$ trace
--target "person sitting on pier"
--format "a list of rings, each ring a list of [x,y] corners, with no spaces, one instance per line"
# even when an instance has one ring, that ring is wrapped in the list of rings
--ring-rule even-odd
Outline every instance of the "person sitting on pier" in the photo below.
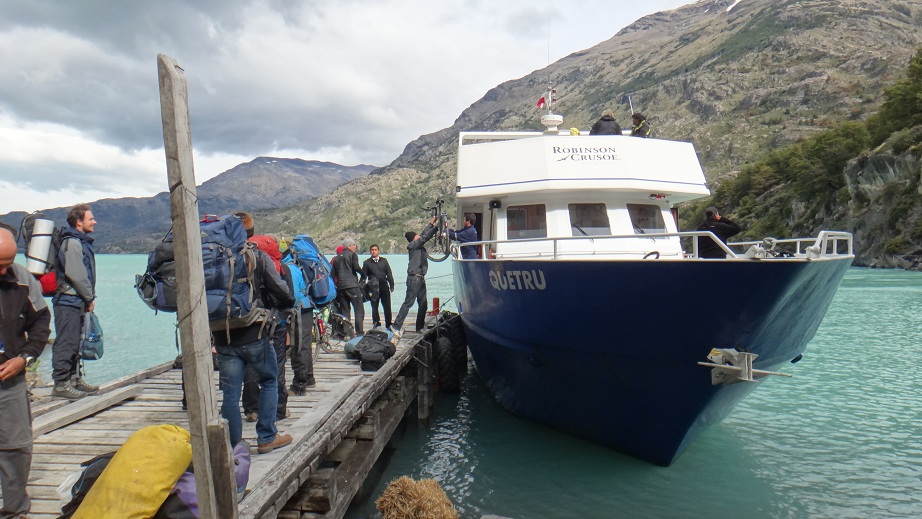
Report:
[[[593,125],[590,130],[590,135],[622,135],[622,130],[620,126],[613,117],[613,113],[611,109],[606,109],[602,114],[601,118],[595,123]]]
[[[643,114],[637,112],[632,115],[632,124],[631,135],[636,137],[647,138],[651,136],[652,130],[649,124]]]
[[[275,425],[278,407],[278,368],[275,350],[270,336],[265,331],[265,322],[256,322],[250,326],[214,331],[212,337],[218,363],[220,387],[223,393],[221,416],[227,420],[231,446],[242,440],[241,394],[246,368],[251,367],[255,370],[260,388],[258,403],[258,417],[256,422],[257,452],[262,454],[290,444],[293,438],[288,434],[279,433]],[[256,260],[254,275],[254,292],[259,295],[257,301],[266,308],[284,311],[294,306],[295,300],[286,283],[279,275],[271,259],[257,248],[254,252]]]
[[[455,240],[461,243],[472,242],[478,241],[478,235],[476,227],[476,215],[472,213],[468,213],[464,215],[463,228],[459,231],[452,229],[448,230],[450,240]],[[460,248],[461,257],[464,259],[479,259],[480,255],[479,251],[480,247],[475,245],[467,246],[462,245]]]
[[[405,300],[400,309],[391,330],[398,339],[401,337],[403,324],[414,301],[417,301],[416,332],[421,332],[424,326],[427,309],[427,295],[425,278],[428,268],[428,261],[424,244],[433,237],[436,231],[435,223],[438,217],[433,216],[422,232],[418,234],[412,231],[405,232],[405,237],[409,243],[407,247],[408,251],[407,288]]]
[[[27,490],[32,458],[32,422],[25,374],[26,368],[42,353],[50,334],[51,313],[43,298],[39,284],[26,268],[14,263],[17,250],[16,241],[12,233],[5,229],[0,229],[0,314],[3,318],[0,328],[0,412],[4,420],[0,421],[0,485],[2,489],[2,505],[0,517],[23,517],[30,511],[31,503]]]
[[[715,207],[708,207],[705,212],[706,218],[704,222],[698,227],[697,231],[710,231],[724,243],[729,238],[741,232],[740,226],[734,222],[721,216]],[[711,238],[707,236],[701,236],[697,238],[698,242],[698,258],[722,259],[726,258],[726,253],[722,247]]]

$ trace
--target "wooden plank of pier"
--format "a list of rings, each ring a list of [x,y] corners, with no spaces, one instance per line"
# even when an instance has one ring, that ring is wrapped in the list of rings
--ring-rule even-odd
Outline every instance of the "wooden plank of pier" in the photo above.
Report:
[[[255,453],[255,424],[244,422],[244,436],[253,447],[247,495],[238,505],[239,518],[299,517],[302,513],[284,510],[303,510],[307,517],[342,517],[362,482],[418,391],[416,379],[405,375],[404,368],[414,361],[422,336],[409,334],[398,345],[397,353],[378,372],[361,372],[358,361],[348,359],[341,353],[321,352],[313,367],[318,384],[303,396],[289,395],[288,406],[292,416],[277,422],[279,430],[291,434],[294,440],[290,446],[262,455]],[[148,425],[171,424],[189,428],[188,412],[182,410],[181,371],[166,363],[103,385],[100,396],[86,398],[43,413],[34,444],[33,466],[29,484],[33,505],[30,518],[52,519],[61,514],[56,488],[70,475],[81,471],[81,463],[98,455],[117,450],[135,431]],[[44,388],[38,391],[33,408],[49,409],[61,401],[51,400]],[[54,427],[40,425],[65,415],[74,417]],[[320,468],[323,460],[335,460],[338,469]],[[94,404],[91,399],[103,400],[107,394],[110,405]],[[217,371],[211,375],[213,387],[217,388]]]

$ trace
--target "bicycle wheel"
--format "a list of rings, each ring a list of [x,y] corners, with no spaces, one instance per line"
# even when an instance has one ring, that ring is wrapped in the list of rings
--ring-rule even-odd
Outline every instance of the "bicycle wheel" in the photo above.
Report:
[[[319,319],[313,316],[312,321],[311,335],[313,344],[312,359],[316,361],[321,350],[323,342],[327,340],[324,336],[323,330],[321,330]]]
[[[449,237],[446,226],[443,223],[430,242],[426,252],[429,259],[435,262],[440,262],[446,260],[450,253],[449,242]]]
[[[346,342],[355,337],[355,332],[352,323],[338,314],[331,313],[328,322],[325,327],[324,340],[319,343],[320,348],[329,353],[343,353]],[[330,333],[331,328],[337,330],[336,336]],[[335,320],[336,326],[332,326]]]

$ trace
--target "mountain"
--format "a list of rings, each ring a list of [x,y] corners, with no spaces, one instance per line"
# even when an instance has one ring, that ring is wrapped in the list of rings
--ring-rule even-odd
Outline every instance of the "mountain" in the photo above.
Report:
[[[842,121],[862,121],[879,109],[884,88],[902,75],[910,58],[922,42],[922,1],[796,0],[704,0],[681,8],[644,17],[596,46],[570,55],[544,69],[498,85],[466,109],[451,126],[412,141],[395,161],[374,175],[346,183],[330,193],[280,210],[263,212],[259,221],[286,234],[308,230],[330,251],[347,235],[357,238],[362,248],[377,241],[386,252],[403,251],[403,231],[422,228],[426,215],[420,207],[443,195],[453,204],[457,138],[461,130],[541,130],[540,114],[534,105],[550,81],[559,91],[556,112],[565,116],[564,126],[587,130],[605,108],[612,108],[622,125],[628,124],[629,102],[652,123],[655,137],[693,141],[713,189],[767,152],[821,133]],[[873,259],[859,257],[858,264],[869,264]]]
[[[367,165],[348,167],[326,162],[286,158],[260,157],[222,173],[197,187],[199,209],[202,214],[222,214],[242,210],[253,211],[258,209],[286,207],[327,193],[345,182],[367,175],[377,168]],[[169,194],[164,192],[152,197],[107,199],[96,201],[91,204],[98,223],[94,246],[98,253],[142,253],[151,250],[164,236],[171,226]],[[68,207],[48,209],[41,211],[61,225],[65,224]],[[25,212],[14,212],[1,216],[0,220],[18,229]]]

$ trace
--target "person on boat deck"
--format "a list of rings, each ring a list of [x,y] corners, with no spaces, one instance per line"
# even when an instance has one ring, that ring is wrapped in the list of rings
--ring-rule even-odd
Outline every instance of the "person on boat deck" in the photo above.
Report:
[[[353,238],[348,237],[343,240],[344,249],[332,267],[336,278],[337,298],[341,312],[348,320],[350,316],[350,305],[354,313],[354,327],[357,335],[363,335],[364,307],[360,278],[364,276],[356,251],[357,245]]]
[[[246,369],[251,366],[255,370],[260,388],[258,400],[258,417],[256,423],[257,453],[267,453],[290,444],[293,438],[288,434],[279,433],[275,425],[278,407],[278,367],[275,349],[267,329],[271,323],[257,322],[249,326],[227,330],[219,329],[212,332],[212,338],[217,357],[220,387],[223,394],[221,416],[228,421],[229,438],[232,447],[242,440],[241,395]],[[294,306],[295,300],[286,282],[281,279],[271,259],[263,251],[255,249],[254,293],[259,295],[257,300],[263,308],[284,312]]]
[[[725,244],[727,239],[741,232],[740,226],[734,222],[720,215],[718,211],[715,207],[708,207],[705,212],[706,217],[704,222],[698,227],[697,231],[710,231],[720,239]],[[715,258],[722,259],[726,258],[726,252],[711,238],[707,236],[700,236],[698,239],[698,258]]]
[[[398,339],[401,337],[403,324],[415,299],[417,306],[417,313],[415,327],[417,333],[423,330],[427,308],[427,295],[425,278],[428,268],[428,264],[425,243],[433,237],[436,231],[435,223],[438,217],[433,216],[422,232],[418,234],[412,231],[405,232],[405,237],[409,243],[407,247],[408,252],[407,287],[405,300],[400,309],[391,330]]]
[[[607,109],[604,110],[600,119],[595,123],[593,125],[590,130],[590,135],[622,135],[622,130],[620,126],[614,118],[612,110]]]
[[[24,267],[14,263],[17,251],[16,240],[11,232],[0,228],[0,352],[0,414],[4,418],[0,422],[0,486],[2,490],[2,505],[0,517],[24,517],[30,510],[31,504],[27,489],[32,457],[32,421],[25,372],[28,365],[43,352],[50,333],[51,313],[42,295],[40,286],[31,273]]]
[[[651,136],[652,129],[644,116],[641,113],[637,112],[632,115],[632,124],[631,135],[636,137],[647,138]]]
[[[52,397],[74,400],[82,398],[99,390],[97,386],[89,384],[83,379],[79,352],[82,340],[82,331],[86,313],[95,310],[96,265],[94,252],[92,248],[93,238],[89,236],[94,230],[96,223],[90,205],[80,204],[70,209],[67,216],[68,226],[63,229],[61,245],[58,253],[57,286],[52,299],[55,329],[55,338],[52,348],[53,386]]]
[[[472,242],[478,241],[478,236],[476,228],[476,215],[472,213],[468,213],[464,215],[463,229],[459,231],[452,229],[448,230],[450,240],[455,240],[461,243]],[[462,246],[460,248],[461,255],[463,259],[480,259],[479,246]]]
[[[288,327],[288,318],[291,314],[289,309],[274,325],[274,330],[270,328],[270,339],[274,348],[278,367],[277,380],[278,405],[276,413],[276,420],[283,419],[290,415],[287,408],[288,396],[286,374]],[[281,253],[278,238],[270,234],[256,235],[255,227],[247,230],[248,234],[254,230],[254,234],[248,237],[248,241],[253,243],[271,259],[277,271],[287,286],[290,293],[294,293],[292,274],[287,264],[281,263]],[[258,401],[260,392],[257,373],[253,366],[248,366],[245,373],[242,397],[244,414],[248,422],[255,422],[258,418]],[[292,354],[293,364],[297,363],[294,350]]]
[[[371,257],[365,260],[363,264],[363,274],[370,287],[370,300],[372,311],[373,327],[381,326],[381,320],[378,307],[380,303],[383,308],[385,327],[390,328],[392,324],[392,311],[390,294],[395,290],[395,283],[392,270],[386,258],[380,256],[380,247],[376,244],[371,244],[370,250]]]

